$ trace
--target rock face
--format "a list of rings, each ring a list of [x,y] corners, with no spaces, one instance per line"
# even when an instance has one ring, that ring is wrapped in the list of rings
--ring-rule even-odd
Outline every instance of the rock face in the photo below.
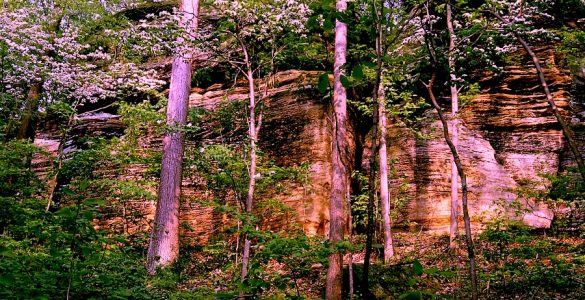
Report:
[[[468,180],[470,195],[470,209],[475,229],[483,221],[490,218],[516,215],[516,207],[523,208],[518,218],[535,227],[548,227],[554,214],[546,207],[518,194],[519,188],[543,189],[546,183],[538,174],[545,173],[556,174],[572,164],[572,154],[565,149],[562,133],[545,101],[534,69],[526,59],[520,66],[506,67],[500,77],[487,77],[482,83],[482,92],[462,107],[459,149]],[[278,73],[269,88],[265,88],[265,81],[259,81],[259,92],[264,95],[266,108],[259,143],[261,149],[279,166],[294,166],[305,162],[309,167],[306,184],[288,183],[286,193],[273,196],[294,210],[298,221],[306,233],[324,235],[328,234],[329,194],[331,175],[331,109],[329,101],[316,91],[318,72],[287,71]],[[426,139],[416,138],[410,129],[405,128],[396,121],[388,126],[390,169],[396,172],[391,181],[391,202],[399,217],[395,221],[398,225],[413,221],[424,229],[442,232],[448,230],[450,207],[450,153],[443,139],[440,125],[433,111],[428,110],[424,122],[418,126]],[[206,243],[210,235],[217,231],[223,217],[210,208],[189,200],[206,197],[207,192],[188,178],[183,185],[184,201],[180,218],[186,225],[182,235],[197,244]],[[243,81],[230,88],[217,84],[206,89],[194,88],[190,97],[190,106],[214,110],[223,102],[246,100],[248,91]],[[570,77],[556,67],[552,50],[544,48],[535,51],[545,63],[546,78],[554,94],[556,103],[567,118],[576,114],[571,111],[569,91]],[[108,226],[120,226],[124,231],[149,230],[149,224],[154,216],[154,201],[126,201],[122,215],[108,221]],[[115,115],[101,114],[97,116],[86,116],[74,130],[80,134],[95,135],[120,134],[120,123]],[[356,128],[350,129],[348,161],[355,165],[361,165],[355,159],[367,160],[369,149],[356,149]],[[121,179],[141,179],[146,167],[136,166],[125,171]],[[54,152],[56,148],[54,139],[41,132],[37,139],[37,144]],[[124,226],[130,215],[140,220],[138,228],[129,229]],[[148,147],[160,149],[160,141],[153,137]],[[584,151],[585,134],[577,137]],[[155,195],[155,187],[150,190]]]
[[[329,198],[331,174],[331,110],[330,104],[324,100],[322,95],[315,88],[319,72],[288,71],[278,73],[274,79],[273,88],[265,89],[265,82],[261,81],[258,90],[260,94],[264,94],[266,107],[260,135],[259,146],[278,165],[284,167],[298,165],[304,162],[309,164],[308,184],[304,185],[297,184],[289,185],[286,195],[277,195],[277,199],[294,209],[305,232],[311,234],[328,235],[329,213]],[[198,91],[191,94],[190,101],[190,107],[203,107],[207,109],[214,109],[222,102],[243,100],[247,99],[248,88],[239,86],[227,91],[212,87],[204,91]],[[348,141],[351,149],[348,160],[353,161],[354,138],[350,136]],[[349,130],[351,136],[354,130]]]
[[[561,170],[560,161],[567,158],[562,132],[547,103],[534,67],[521,53],[515,53],[523,60],[520,66],[508,66],[498,78],[489,77],[482,82],[483,91],[462,107],[459,150],[468,180],[470,213],[476,229],[484,220],[496,217],[516,216],[527,224],[536,227],[549,227],[554,214],[543,204],[535,203],[525,194],[519,192],[522,188],[543,189],[547,182],[540,174],[556,174]],[[427,121],[421,125],[422,132],[431,138],[417,141],[406,130],[399,127],[392,128],[389,132],[390,153],[397,161],[398,177],[414,183],[409,185],[406,191],[410,199],[404,214],[411,220],[430,230],[447,231],[450,217],[450,153],[440,131],[441,126],[433,112],[429,111]],[[569,88],[572,79],[556,67],[552,50],[541,47],[535,51],[545,65],[545,77],[552,91],[557,105],[565,116],[571,116]],[[394,181],[394,190],[399,187]]]

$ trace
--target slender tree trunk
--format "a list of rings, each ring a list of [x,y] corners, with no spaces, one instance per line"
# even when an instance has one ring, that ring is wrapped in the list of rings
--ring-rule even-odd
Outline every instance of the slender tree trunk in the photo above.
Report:
[[[343,74],[343,66],[346,62],[347,40],[347,25],[340,20],[336,20],[335,33],[334,81],[333,108],[334,117],[333,128],[332,155],[332,161],[333,169],[331,182],[330,215],[330,223],[329,238],[332,245],[334,246],[343,239],[344,207],[344,201],[348,186],[348,166],[346,161],[347,143],[347,132],[346,128],[347,116],[347,102],[346,91],[341,82],[341,77]],[[329,265],[327,273],[326,286],[326,298],[330,300],[337,300],[342,298],[342,254],[337,252],[329,255]],[[337,0],[336,7],[337,11],[342,13],[346,10],[347,6],[346,0]]]
[[[256,165],[257,161],[256,146],[259,126],[257,129],[256,124],[255,110],[256,108],[254,78],[248,55],[246,50],[244,50],[245,58],[247,66],[247,77],[249,85],[249,99],[250,103],[249,108],[249,125],[250,153],[249,182],[245,208],[246,214],[251,214],[253,207],[254,191],[256,180]],[[251,242],[247,235],[244,242],[244,247],[242,261],[241,281],[244,282],[247,276],[250,254]]]
[[[184,146],[184,135],[181,127],[186,124],[192,69],[192,53],[188,52],[176,54],[173,61],[167,112],[167,124],[168,128],[163,139],[163,152],[159,193],[159,199],[157,205],[153,229],[147,256],[147,263],[146,267],[149,274],[155,274],[158,267],[168,266],[177,260],[179,252],[179,222],[178,218],[180,202],[182,175],[182,165]],[[184,13],[181,17],[181,24],[189,35],[197,28],[199,5],[198,0],[181,0],[180,11]]]
[[[36,124],[37,114],[41,92],[41,83],[33,83],[30,87],[28,92],[26,106],[25,110],[21,119],[20,126],[19,130],[17,134],[17,139],[26,139],[34,141],[35,132]]]
[[[383,223],[384,245],[384,263],[387,264],[390,262],[390,258],[394,256],[393,240],[392,235],[391,224],[389,195],[388,172],[387,143],[386,134],[387,136],[387,117],[386,119],[384,88],[383,84],[380,84],[378,95],[379,130],[380,131],[379,150],[380,186],[380,195],[382,219]]]
[[[65,127],[62,131],[57,152],[57,164],[53,177],[49,182],[50,190],[46,207],[45,212],[49,212],[51,208],[51,205],[59,205],[61,196],[59,192],[60,187],[66,184],[69,179],[65,179],[60,175],[61,171],[65,157],[64,148],[67,141],[69,137],[69,134],[75,122],[76,112],[80,102],[76,101],[72,107],[72,113],[69,117],[67,123]]]
[[[348,275],[349,283],[349,296],[350,300],[354,300],[354,288],[353,265],[353,253],[351,250],[349,254],[348,266],[348,270],[349,276]],[[347,201],[348,221],[348,238],[351,244],[353,241],[352,242],[353,233],[353,220],[352,215],[351,202],[349,190],[348,189],[346,196]]]
[[[521,37],[517,31],[512,31],[513,34],[523,47],[534,63],[542,87],[545,93],[547,101],[555,117],[561,126],[564,135],[577,163],[581,176],[585,181],[585,163],[578,147],[573,138],[573,132],[565,122],[554,101],[554,100],[544,76],[544,73],[538,58],[526,41]],[[510,26],[510,23],[504,19],[501,15],[494,11],[489,12],[503,23]]]
[[[378,127],[378,107],[376,102],[377,96],[377,90],[375,87],[374,96],[373,123],[372,132],[372,151],[369,163],[370,173],[368,182],[369,188],[367,210],[367,218],[366,241],[365,253],[362,280],[362,295],[367,295],[369,288],[369,270],[373,238],[375,230],[374,217],[374,210],[376,191],[377,193],[376,184],[376,163],[378,135],[377,131]]]
[[[378,90],[380,85],[381,69],[382,62],[380,54],[377,58],[376,78],[373,93],[373,101],[374,103],[372,117],[373,122],[372,131],[372,148],[369,163],[370,172],[368,186],[369,184],[369,190],[367,210],[367,219],[366,242],[362,281],[362,295],[367,295],[369,288],[369,269],[372,246],[372,242],[375,229],[374,218],[374,208],[376,192],[377,192],[376,185],[376,161],[378,149],[378,121],[379,117],[378,112]],[[379,40],[379,35],[376,39],[376,52],[379,54],[380,39]],[[378,25],[376,29],[380,29]]]
[[[433,92],[433,85],[436,78],[436,69],[433,70],[432,76],[427,86],[427,90],[433,106],[437,112],[442,124],[444,137],[446,142],[448,145],[453,157],[459,175],[461,179],[462,195],[462,201],[463,217],[465,228],[466,241],[469,261],[470,261],[470,274],[472,293],[472,300],[478,300],[478,293],[476,271],[476,266],[474,248],[470,224],[470,218],[468,210],[468,193],[466,177],[464,171],[458,152],[449,135],[448,124],[444,117],[441,109],[437,102]]]
[[[458,111],[458,91],[456,83],[455,64],[456,36],[453,28],[452,11],[450,1],[448,1],[446,6],[447,14],[447,24],[449,35],[449,46],[448,61],[450,81],[451,103],[451,108],[452,118],[451,122],[452,132],[452,141],[456,150],[458,146],[458,136],[459,132],[457,115]],[[453,250],[456,246],[456,239],[458,227],[458,187],[458,171],[454,159],[451,160],[451,204],[450,229],[449,248]]]
[[[384,86],[382,78],[382,66],[384,38],[385,37],[382,25],[383,14],[377,12],[380,10],[383,11],[383,1],[381,1],[379,9],[375,7],[375,13],[377,32],[376,46],[377,66],[376,82],[374,88],[378,90],[375,96],[375,104],[378,108],[379,151],[378,152],[379,157],[380,187],[380,196],[382,220],[382,225],[384,248],[384,263],[389,263],[390,259],[394,255],[393,240],[391,230],[390,203],[388,179],[388,168],[387,145],[387,120],[385,106],[385,95]]]

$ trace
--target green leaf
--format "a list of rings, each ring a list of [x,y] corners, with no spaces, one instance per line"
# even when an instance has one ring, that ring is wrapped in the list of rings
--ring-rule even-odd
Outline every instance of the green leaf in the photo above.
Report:
[[[417,281],[415,278],[410,278],[406,283],[407,286],[411,287],[415,285],[416,285]]]
[[[364,61],[360,64],[369,68],[375,68],[376,66],[376,64],[372,61],[371,61],[367,60],[369,61]]]
[[[309,18],[307,22],[307,27],[310,29],[316,28],[318,24],[317,21],[317,17],[315,16],[313,16]]]
[[[351,87],[350,81],[349,80],[346,76],[342,75],[340,78],[340,81],[343,86],[343,87],[347,88]]]
[[[357,65],[353,68],[352,73],[352,77],[356,80],[360,80],[362,79],[364,75],[363,70],[361,65]]]
[[[76,193],[70,189],[66,187],[65,186],[62,190],[62,192],[70,196],[72,196],[76,195]]]
[[[14,253],[8,248],[4,246],[0,246],[0,256],[14,256]]]
[[[86,190],[89,185],[88,181],[86,180],[82,180],[84,181],[79,182],[79,189],[83,191],[84,190]]]
[[[333,22],[332,18],[329,17],[324,20],[323,29],[326,31],[332,30],[334,22]]]
[[[82,252],[83,256],[87,257],[88,256],[93,252],[93,249],[89,247],[82,247]]]
[[[76,213],[72,207],[65,207],[63,208],[58,210],[55,214],[59,216],[66,217],[71,217],[75,215]]]
[[[324,73],[319,76],[318,87],[318,88],[321,93],[325,93],[327,90],[329,86],[329,78],[328,73]]]
[[[456,273],[448,271],[441,271],[443,272],[438,272],[438,276],[439,275],[446,278],[452,278],[456,277]]]
[[[419,291],[410,291],[399,296],[399,299],[408,300],[421,300],[422,298],[422,293]]]
[[[88,206],[92,206],[96,205],[98,206],[102,206],[106,204],[106,200],[104,199],[91,198],[84,201],[84,204]]]
[[[4,276],[0,276],[0,285],[8,286],[12,286],[11,285],[14,281],[13,277],[9,275],[2,275]]]
[[[417,260],[416,259],[413,263],[413,270],[416,275],[419,276],[423,274],[423,267],[419,261]]]

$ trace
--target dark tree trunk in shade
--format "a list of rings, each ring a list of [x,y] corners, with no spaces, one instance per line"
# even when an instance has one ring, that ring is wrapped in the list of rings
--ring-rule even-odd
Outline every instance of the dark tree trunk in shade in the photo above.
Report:
[[[347,100],[346,91],[341,82],[341,76],[344,74],[342,68],[346,61],[347,41],[347,25],[340,20],[336,20],[335,31],[334,78],[333,107],[334,120],[332,125],[333,129],[332,150],[332,169],[330,204],[330,217],[329,240],[334,247],[338,241],[343,240],[344,224],[344,202],[348,186],[348,172],[346,159],[344,157],[347,150],[347,132],[346,128],[347,116]],[[342,267],[343,261],[341,253],[334,253],[329,256],[329,264],[326,281],[326,298],[332,300],[342,299]],[[337,12],[343,12],[347,9],[347,4],[345,0],[337,0],[336,6]]]
[[[167,131],[163,139],[163,152],[158,200],[152,234],[147,255],[147,272],[155,275],[157,268],[167,266],[176,261],[179,251],[179,222],[178,218],[180,202],[182,174],[182,165],[184,146],[184,135],[181,128],[186,124],[192,69],[192,53],[182,53],[174,55],[167,112]],[[181,22],[187,33],[192,32],[198,25],[198,0],[182,0],[180,10],[184,13],[181,18]]]
[[[39,103],[41,92],[41,83],[33,83],[29,89],[28,93],[27,98],[26,106],[21,119],[19,130],[17,134],[17,139],[26,139],[34,141],[35,132],[37,115]]]
[[[468,192],[467,181],[463,167],[458,152],[449,135],[449,126],[437,101],[433,90],[437,75],[437,66],[438,62],[433,38],[430,36],[429,32],[433,32],[432,23],[428,22],[428,29],[423,25],[425,32],[425,45],[429,54],[431,70],[431,77],[425,85],[433,107],[436,111],[441,122],[444,138],[451,152],[453,160],[456,166],[461,181],[463,218],[465,230],[465,236],[469,262],[469,270],[472,294],[472,300],[478,300],[478,286],[476,270],[475,252],[470,222],[470,217],[468,209]],[[429,2],[426,2],[426,13],[428,18],[430,16],[429,7]]]
[[[378,122],[379,118],[378,111],[378,87],[380,86],[381,70],[381,57],[377,56],[377,62],[376,77],[373,94],[373,101],[374,103],[372,117],[373,122],[372,131],[372,140],[371,155],[369,160],[369,164],[368,193],[367,216],[366,239],[365,253],[362,278],[362,295],[367,295],[369,287],[369,268],[372,249],[373,237],[375,232],[374,215],[375,198],[377,193],[376,184],[377,179],[376,162],[378,147]],[[379,43],[379,36],[376,39],[376,49],[378,49]]]
[[[462,202],[463,218],[465,229],[465,233],[468,256],[470,265],[469,269],[470,275],[472,294],[472,300],[478,300],[478,293],[476,269],[475,254],[470,224],[470,216],[468,210],[468,193],[467,182],[463,167],[458,152],[449,135],[448,124],[444,117],[441,109],[436,100],[433,90],[434,81],[436,80],[436,69],[433,69],[432,76],[427,85],[427,89],[432,105],[436,110],[442,125],[444,138],[452,154],[454,162],[457,168],[458,174],[461,179],[462,195]]]
[[[351,200],[349,191],[348,189],[346,198],[347,206],[348,226],[347,224],[348,232],[348,240],[353,244],[353,220],[352,215]],[[353,265],[353,252],[350,251],[349,256],[348,265],[348,269],[349,277],[348,275],[349,285],[349,299],[352,300],[354,299],[354,288]]]
[[[456,83],[455,66],[455,51],[456,45],[455,34],[453,26],[452,11],[450,2],[447,2],[446,8],[447,12],[447,26],[449,34],[449,45],[448,62],[450,81],[451,107],[452,118],[451,122],[452,124],[451,137],[453,145],[457,150],[459,137],[458,136],[459,132],[457,116],[458,110],[458,91]],[[456,245],[455,242],[458,229],[458,191],[459,187],[458,182],[458,174],[457,167],[454,160],[452,158],[451,167],[451,203],[450,226],[449,248],[454,249]]]

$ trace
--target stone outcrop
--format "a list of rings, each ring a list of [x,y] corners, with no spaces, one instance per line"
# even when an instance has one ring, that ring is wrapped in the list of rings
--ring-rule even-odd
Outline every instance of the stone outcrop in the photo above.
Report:
[[[544,206],[518,194],[518,188],[543,189],[547,182],[540,177],[541,172],[556,174],[572,164],[571,154],[565,147],[562,133],[546,103],[533,67],[526,60],[519,66],[508,66],[499,77],[487,76],[482,82],[482,92],[462,106],[459,150],[468,179],[470,194],[470,208],[475,228],[483,221],[493,217],[514,216],[517,211],[512,203],[519,203],[523,210],[518,218],[535,227],[548,227],[554,214]],[[309,167],[306,184],[286,182],[287,192],[272,196],[292,208],[304,231],[310,234],[326,235],[328,231],[330,181],[331,177],[331,110],[329,100],[318,92],[315,86],[319,72],[287,71],[278,73],[266,89],[265,81],[259,80],[259,92],[265,105],[264,118],[259,144],[261,149],[279,166],[294,166],[305,162]],[[450,206],[450,154],[441,134],[441,128],[434,113],[430,110],[425,113],[424,121],[416,126],[425,138],[418,138],[398,121],[390,122],[388,133],[390,169],[396,172],[391,179],[391,202],[400,217],[395,221],[398,225],[415,224],[427,230],[444,231],[448,229]],[[188,178],[183,185],[184,200],[180,219],[184,224],[183,236],[199,244],[207,242],[209,235],[217,231],[225,219],[211,208],[193,200],[209,197],[208,193],[196,179]],[[189,99],[190,106],[213,110],[225,102],[245,100],[248,92],[244,81],[231,86],[216,84],[204,89],[194,88]],[[113,226],[127,232],[148,231],[155,207],[153,200],[126,201],[122,213],[111,219],[104,226]],[[555,65],[554,53],[545,47],[536,51],[545,62],[546,78],[553,92],[557,105],[568,118],[575,115],[570,104],[569,86],[571,78]],[[96,113],[84,116],[72,131],[77,135],[96,135],[105,136],[120,135],[123,127],[115,114]],[[357,129],[351,128],[348,162],[357,159],[367,161],[369,149],[355,149]],[[59,140],[53,135],[40,132],[35,143],[54,153]],[[147,167],[137,165],[124,171],[119,179],[141,179]],[[161,144],[158,138],[152,136],[144,146],[159,150]],[[585,133],[576,137],[585,152]],[[138,227],[126,228],[129,219],[137,220]],[[35,163],[41,167],[43,160],[39,158]],[[151,187],[150,192],[156,196],[156,189]]]
[[[331,123],[330,116],[331,110],[330,105],[316,89],[317,78],[321,72],[288,71],[278,73],[272,80],[271,88],[265,89],[266,81],[260,81],[258,91],[266,106],[263,113],[264,117],[259,139],[259,145],[261,150],[266,152],[269,158],[275,161],[277,165],[284,167],[299,165],[304,162],[309,164],[308,184],[288,184],[286,195],[276,195],[276,198],[295,210],[304,231],[310,234],[326,235],[328,233],[330,180],[331,164],[330,160],[331,152]],[[201,91],[196,89],[190,96],[190,107],[201,107],[212,110],[224,102],[244,100],[249,96],[245,83],[228,90],[220,89],[216,85]],[[349,136],[350,149],[354,149],[353,136]],[[347,157],[349,161],[353,161],[354,157]]]
[[[568,159],[562,132],[547,104],[535,70],[528,59],[520,52],[514,55],[523,59],[519,66],[507,66],[499,77],[487,76],[482,82],[482,92],[462,107],[459,150],[468,180],[470,211],[474,225],[478,225],[491,218],[508,216],[520,219],[533,227],[549,227],[554,213],[541,203],[536,203],[520,189],[544,189],[547,182],[541,174],[556,174],[563,169],[560,162]],[[406,190],[409,202],[403,215],[427,229],[447,231],[450,213],[450,155],[446,144],[443,139],[440,124],[433,113],[428,111],[426,120],[419,127],[422,133],[431,138],[416,140],[408,130],[396,126],[389,131],[390,156],[397,161],[398,178],[404,178],[393,183],[395,190],[401,182],[411,182]],[[545,77],[553,93],[557,105],[568,119],[573,113],[570,104],[569,87],[572,79],[555,65],[553,50],[541,48],[535,50],[545,65]]]

